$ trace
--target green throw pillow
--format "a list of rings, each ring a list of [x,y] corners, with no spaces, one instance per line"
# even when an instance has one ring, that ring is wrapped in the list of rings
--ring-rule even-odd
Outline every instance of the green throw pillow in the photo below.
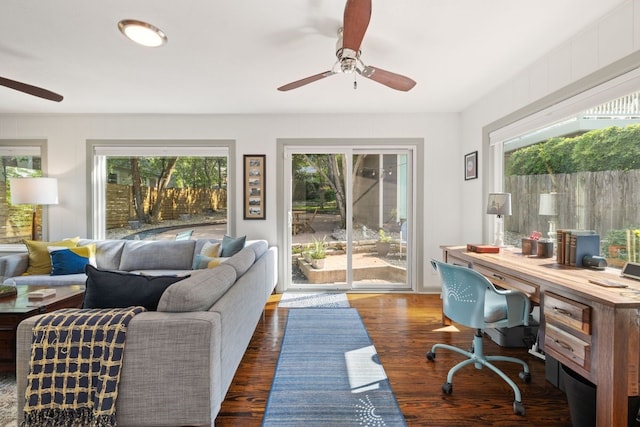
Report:
[[[242,249],[243,249],[246,241],[246,236],[235,238],[230,236],[224,235],[222,242],[219,257],[231,257]]]

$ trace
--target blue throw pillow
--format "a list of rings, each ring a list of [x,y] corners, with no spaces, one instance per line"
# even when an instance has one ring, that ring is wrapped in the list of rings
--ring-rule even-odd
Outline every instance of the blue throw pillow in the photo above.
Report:
[[[83,273],[86,265],[89,264],[95,264],[95,245],[86,245],[88,246],[83,246],[71,248],[48,247],[51,260],[52,269],[50,275],[54,276],[59,275],[76,274]]]
[[[225,235],[222,240],[220,252],[219,257],[231,257],[242,249],[243,249],[246,241],[246,236],[236,238]]]
[[[171,284],[182,280],[190,276],[146,276],[137,274],[112,271],[100,270],[90,265],[86,265],[85,270],[87,275],[86,288],[82,308],[123,308],[131,306],[143,306],[150,311],[156,311],[160,299],[163,293]]]

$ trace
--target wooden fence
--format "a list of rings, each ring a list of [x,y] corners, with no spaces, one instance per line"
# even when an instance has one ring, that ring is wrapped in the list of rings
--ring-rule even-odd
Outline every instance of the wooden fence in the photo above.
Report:
[[[512,201],[512,216],[506,216],[504,229],[525,236],[536,230],[546,233],[549,227],[547,221],[551,219],[555,221],[557,228],[590,229],[597,230],[603,239],[609,230],[640,226],[640,169],[629,171],[615,171],[583,172],[571,174],[511,176],[505,178],[505,192],[511,193]],[[538,212],[539,206],[539,194],[552,192],[558,192],[557,201],[558,215],[554,217],[540,216]]]
[[[6,185],[0,185],[0,218],[2,218],[0,225],[0,244],[19,242],[23,239],[31,239],[32,209],[32,205],[17,205],[9,206],[6,190]],[[37,206],[37,218],[42,218],[42,206]],[[41,224],[37,221],[37,234],[41,234]]]
[[[227,208],[227,194],[225,189],[215,189],[171,188],[165,190],[161,211],[161,219],[168,220],[179,219],[181,215],[188,215],[201,214]],[[128,225],[128,221],[135,217],[135,208],[132,189],[131,185],[113,184],[107,184],[107,204],[106,209],[107,213],[106,224],[107,229],[122,227]],[[155,200],[156,190],[143,186],[142,191],[144,202],[144,211],[148,212],[151,201]]]
[[[165,197],[163,202],[161,218],[165,220],[179,219],[184,214],[190,215],[199,214],[226,209],[227,205],[227,194],[226,190],[179,188],[165,189]],[[28,205],[21,205],[9,206],[7,202],[6,185],[0,185],[0,244],[19,242],[23,239],[29,239],[31,235],[31,221],[32,207]],[[128,185],[107,184],[107,229],[129,226],[128,222],[135,214],[132,192],[132,187]],[[156,190],[143,187],[143,194],[145,202],[145,213],[148,211],[151,196],[155,196]],[[42,217],[42,207],[38,206],[38,219]],[[37,221],[38,235],[41,231],[40,220]]]

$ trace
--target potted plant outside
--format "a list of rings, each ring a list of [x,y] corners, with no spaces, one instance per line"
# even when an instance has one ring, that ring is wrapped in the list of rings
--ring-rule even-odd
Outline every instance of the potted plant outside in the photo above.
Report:
[[[389,252],[391,243],[391,236],[387,235],[383,229],[380,229],[378,233],[378,240],[376,243],[376,248],[378,255],[382,256],[386,256]]]
[[[308,263],[311,264],[312,262],[312,258],[311,254],[312,252],[312,247],[311,243],[308,243],[304,248],[302,252],[303,259]]]
[[[312,267],[318,269],[323,269],[324,267],[326,255],[326,234],[322,240],[317,240],[314,236],[313,240],[312,249],[310,253],[312,260]]]
[[[611,229],[606,236],[606,243],[605,254],[610,258],[615,258],[619,257],[620,253],[626,251],[627,241],[627,229]]]

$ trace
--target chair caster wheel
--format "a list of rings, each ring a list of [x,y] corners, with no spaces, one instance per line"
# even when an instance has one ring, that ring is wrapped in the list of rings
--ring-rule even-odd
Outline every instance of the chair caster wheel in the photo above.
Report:
[[[430,351],[426,353],[426,358],[430,361],[434,361],[436,357],[436,356],[435,352]]]
[[[518,401],[514,401],[513,406],[514,414],[524,416],[525,414],[525,409],[522,403]]]
[[[451,394],[453,390],[452,384],[448,382],[446,382],[442,385],[442,389],[443,393],[447,394]]]
[[[523,380],[527,384],[531,382],[531,375],[529,372],[525,372],[523,371],[519,373],[519,378]]]

